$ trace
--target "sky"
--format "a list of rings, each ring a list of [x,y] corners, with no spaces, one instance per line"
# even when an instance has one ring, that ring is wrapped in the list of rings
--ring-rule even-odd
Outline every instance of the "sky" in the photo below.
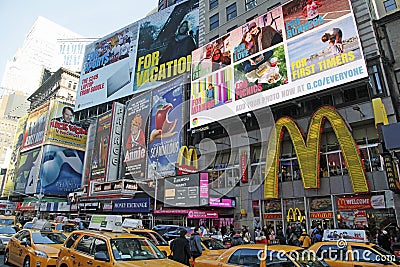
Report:
[[[7,60],[11,60],[18,48],[22,47],[25,38],[37,18],[41,16],[50,20],[70,30],[88,38],[100,38],[121,28],[143,18],[158,5],[158,0],[71,0],[67,1],[47,0],[0,0],[0,81],[3,77]]]

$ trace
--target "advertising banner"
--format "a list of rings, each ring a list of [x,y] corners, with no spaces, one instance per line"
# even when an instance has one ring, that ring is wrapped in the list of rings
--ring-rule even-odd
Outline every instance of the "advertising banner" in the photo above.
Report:
[[[23,142],[22,146],[21,151],[25,151],[36,146],[40,145],[44,140],[47,118],[48,118],[49,102],[37,108],[30,113],[27,122],[23,138]]]
[[[156,13],[145,18],[140,21],[140,25],[136,66],[136,70],[134,86],[134,91],[142,90],[153,87],[159,86],[164,82],[172,78],[190,71],[191,59],[191,52],[197,48],[199,31],[199,12],[196,3],[197,1],[189,0],[191,1],[185,1]]]
[[[137,212],[135,213],[144,212],[150,212],[150,199],[148,198],[135,198],[133,199],[118,199],[114,201],[113,213],[114,212]]]
[[[36,193],[36,189],[37,185],[41,158],[40,154],[42,149],[35,149],[21,154],[20,159],[18,165],[15,182],[15,187],[13,191],[25,194],[31,193],[30,194]]]
[[[338,210],[347,210],[368,209],[380,209],[385,208],[385,202],[384,195],[376,195],[374,196],[367,196],[345,197],[341,197],[337,198],[337,206]]]
[[[93,153],[95,146],[97,126],[97,117],[90,125],[88,129],[87,142],[85,152],[84,165],[83,178],[82,185],[88,185],[89,182],[91,178],[92,163],[92,159]]]
[[[20,161],[20,152],[22,145],[24,133],[28,116],[27,114],[18,120],[16,131],[14,136],[12,152],[10,162],[7,171],[3,189],[2,193],[2,197],[7,197],[12,194],[12,192],[14,189],[16,179],[15,179],[17,174],[19,161]]]
[[[79,126],[74,123],[74,114],[72,105],[66,102],[63,102],[59,100],[51,101],[49,116],[50,122],[47,128],[47,132],[45,142],[48,143],[59,145],[76,149],[84,150],[86,145],[87,134],[87,130]]]
[[[58,53],[58,57],[59,63],[58,65],[73,71],[76,72],[80,72],[82,67],[85,49],[85,46],[89,44],[94,41],[93,39],[79,38],[72,39],[57,39]]]
[[[151,106],[151,92],[147,92],[136,97],[127,103],[126,110],[123,133],[123,145],[121,149],[122,161],[122,166],[123,176],[128,179],[133,179],[144,180],[146,176],[147,146],[147,142],[148,130]]]
[[[226,198],[214,198],[210,197],[210,201],[209,206],[212,207],[217,207],[230,208],[234,207],[234,201],[233,203],[232,199]]]
[[[208,204],[208,182],[207,185],[207,191],[205,188],[205,183],[202,184],[202,192],[200,192],[200,181],[201,173],[193,174],[171,177],[165,179],[165,187],[164,202],[169,205],[173,206],[190,207],[195,207]],[[203,175],[207,175],[207,173],[203,173]],[[205,177],[203,176],[203,182]]]
[[[118,175],[120,159],[120,154],[122,138],[121,139],[122,133],[122,127],[125,109],[125,105],[114,101],[113,105],[112,120],[110,132],[111,133],[110,138],[108,151],[108,155],[106,175],[107,181],[113,181],[119,179]]]
[[[86,46],[84,58],[75,105],[75,110],[77,111],[117,99],[125,96],[133,94],[132,88],[133,84],[133,75],[136,62],[137,40],[139,22],[135,22]]]
[[[318,5],[314,3],[305,5],[300,0],[294,0],[276,8],[252,20],[228,33],[224,36],[199,48],[193,52],[191,92],[191,108],[190,119],[192,128],[201,126],[216,121],[333,87],[369,76],[368,75],[355,22],[349,1],[342,0],[332,3],[325,0]],[[231,91],[225,94],[231,98],[225,97],[216,99],[217,93],[221,91]],[[225,74],[220,79],[213,78],[221,72]]]
[[[83,168],[84,152],[78,150],[67,148],[50,145],[46,145],[43,149],[43,153],[39,176],[40,177],[37,188],[36,193],[42,193],[48,195],[54,195],[65,196],[69,193],[77,189],[81,188]]]
[[[110,130],[112,117],[112,112],[111,110],[103,114],[98,117],[97,129],[91,162],[91,180],[105,181],[106,174],[106,170],[109,147]]]
[[[149,153],[148,178],[172,176],[175,175],[175,168],[177,161],[179,149],[181,146],[181,135],[183,112],[182,99],[182,92],[183,78],[180,77],[158,88],[153,90],[152,100],[152,105],[149,140]]]

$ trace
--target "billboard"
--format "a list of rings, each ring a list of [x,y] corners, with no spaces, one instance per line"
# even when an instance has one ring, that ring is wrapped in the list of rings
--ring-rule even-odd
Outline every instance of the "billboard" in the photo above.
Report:
[[[302,1],[291,1],[268,12],[237,28],[216,40],[194,51],[192,55],[192,72],[190,112],[191,128],[198,127],[213,122],[316,92],[363,78],[369,77],[367,71],[355,22],[349,1],[345,0],[330,2],[325,0],[316,5],[306,4],[302,6]]]
[[[135,22],[86,46],[84,60],[82,67],[75,105],[75,110],[85,109],[99,104],[107,102],[132,94],[132,82],[135,64],[137,45],[137,36],[139,23]]]
[[[87,130],[79,126],[74,123],[74,114],[72,105],[65,102],[59,100],[51,101],[49,116],[50,121],[47,128],[47,132],[45,142],[81,150],[85,150],[87,135]]]
[[[122,160],[122,168],[123,176],[127,179],[137,179],[142,180],[146,178],[147,148],[147,142],[148,130],[151,107],[151,92],[147,92],[130,100],[126,105],[126,111],[124,124],[122,154],[121,152]]]
[[[7,171],[4,185],[2,193],[2,197],[8,197],[12,192],[14,188],[15,183],[15,179],[18,169],[18,163],[20,159],[20,152],[23,140],[23,137],[26,125],[28,114],[26,114],[18,120],[13,142],[13,147],[10,162]]]
[[[105,181],[106,175],[106,166],[107,162],[110,133],[110,130],[112,118],[112,112],[111,110],[103,114],[98,117],[96,136],[92,153],[91,164],[91,180],[98,180]]]
[[[199,12],[195,1],[190,0],[175,5],[147,17],[140,21],[140,26],[138,42],[137,61],[134,88],[135,91],[158,86],[170,79],[190,71],[191,59],[191,52],[197,48],[199,31]]]
[[[83,168],[84,152],[74,149],[50,145],[45,145],[43,148],[43,153],[41,161],[38,184],[35,193],[41,193],[47,195],[54,195],[65,196],[77,189],[81,188]]]
[[[36,189],[39,172],[41,156],[41,149],[37,148],[24,153],[21,153],[20,158],[17,169],[15,180],[15,184],[14,191],[25,194],[32,194],[36,193]]]
[[[148,155],[149,159],[148,170],[148,178],[172,176],[175,175],[175,167],[177,162],[179,150],[181,146],[181,134],[183,115],[182,95],[183,91],[183,78],[182,76],[153,90],[152,99],[151,122],[150,122]]]
[[[186,207],[195,207],[208,204],[208,173],[198,173],[194,174],[191,174],[166,178],[165,179],[165,187],[164,202],[169,205],[175,206]]]
[[[191,57],[191,52],[198,47],[199,18],[198,9],[198,2],[194,0],[181,2],[129,25],[86,46],[85,54],[75,105],[75,111],[84,109],[140,92],[160,85],[177,76],[190,71]]]
[[[28,118],[23,138],[23,141],[21,151],[25,151],[36,146],[41,145],[44,140],[47,119],[48,117],[48,113],[50,102],[47,103],[37,108],[30,113]]]
[[[94,41],[93,39],[79,38],[72,39],[57,39],[59,66],[66,68],[75,72],[80,72],[82,67],[85,49],[85,46],[89,44]]]

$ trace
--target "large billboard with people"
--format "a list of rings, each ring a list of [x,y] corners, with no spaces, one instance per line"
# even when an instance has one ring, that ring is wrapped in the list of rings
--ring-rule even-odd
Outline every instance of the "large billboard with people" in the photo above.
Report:
[[[44,140],[47,120],[48,118],[48,114],[50,102],[46,102],[46,103],[32,111],[29,115],[26,125],[25,132],[24,131],[22,146],[21,151],[25,151],[38,146],[42,144]]]
[[[157,86],[177,76],[190,71],[191,61],[191,52],[198,47],[199,18],[198,9],[198,2],[194,0],[188,0],[179,3],[131,24],[100,39],[86,46],[79,84],[75,104],[75,111],[85,109],[146,90]]]
[[[368,77],[366,66],[351,6],[348,0],[330,1],[325,0],[317,1],[310,0],[304,1],[294,0],[276,8],[252,20],[217,39],[196,50],[192,54],[192,73],[190,110],[191,128],[197,127],[233,116],[303,96],[363,78]]]

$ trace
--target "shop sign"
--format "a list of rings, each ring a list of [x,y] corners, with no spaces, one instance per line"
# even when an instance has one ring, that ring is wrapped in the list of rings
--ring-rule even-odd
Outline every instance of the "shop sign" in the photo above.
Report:
[[[287,213],[287,214],[286,218],[287,222],[303,222],[305,220],[305,216],[303,216],[301,211],[297,208],[293,209],[294,208],[290,208]]]
[[[173,215],[188,214],[189,212],[189,210],[185,209],[175,209],[173,210],[154,210],[154,214],[173,214]]]
[[[177,171],[178,175],[194,173],[198,172],[198,159],[197,152],[195,148],[190,148],[190,149],[186,146],[182,146],[179,151],[178,155],[177,164]]]
[[[268,214],[264,214],[264,219],[282,219],[282,214],[280,213],[266,213]]]
[[[214,198],[210,197],[210,201],[209,206],[212,207],[220,207],[231,208],[233,207],[233,203],[232,199],[226,198]]]
[[[333,218],[333,212],[311,212],[310,214],[310,218],[313,219],[320,219],[329,218]]]
[[[394,192],[399,193],[400,191],[400,184],[398,179],[398,175],[395,166],[394,167],[392,156],[388,153],[384,153],[380,155],[382,155],[384,163],[384,167],[386,171],[386,173],[388,184],[389,189]]]
[[[92,203],[81,203],[85,205],[83,205],[79,204],[79,207],[80,211],[92,212],[96,212],[99,211],[99,204],[98,202],[94,202]]]
[[[119,199],[114,201],[114,202],[113,212],[138,212],[136,213],[145,212],[150,212],[150,199],[148,198],[138,198],[136,199]]]
[[[266,199],[278,199],[278,189],[279,181],[278,176],[280,171],[279,162],[280,149],[285,129],[289,134],[298,157],[301,175],[303,182],[304,189],[316,189],[320,188],[320,169],[319,165],[320,161],[320,142],[325,121],[329,121],[333,129],[338,141],[343,154],[344,159],[348,168],[349,177],[352,184],[353,192],[358,193],[368,192],[369,190],[363,166],[353,137],[346,123],[336,109],[330,106],[325,106],[318,109],[313,115],[311,119],[307,136],[305,139],[302,133],[294,119],[287,117],[280,118],[275,124],[276,134],[271,134],[268,147],[266,163],[272,162],[271,167],[267,166],[269,170],[266,174],[264,186],[264,195]]]
[[[247,183],[248,181],[247,163],[247,151],[245,150],[241,150],[240,153],[240,164],[241,182],[243,183]]]
[[[113,203],[103,203],[103,211],[112,211],[113,207]]]
[[[217,219],[218,217],[218,213],[214,211],[206,211],[194,210],[190,210],[188,214],[188,219]]]
[[[345,197],[337,198],[337,206],[338,210],[346,210],[367,209],[381,209],[385,208],[385,202],[384,195],[378,195],[376,196],[363,196],[349,197]]]

